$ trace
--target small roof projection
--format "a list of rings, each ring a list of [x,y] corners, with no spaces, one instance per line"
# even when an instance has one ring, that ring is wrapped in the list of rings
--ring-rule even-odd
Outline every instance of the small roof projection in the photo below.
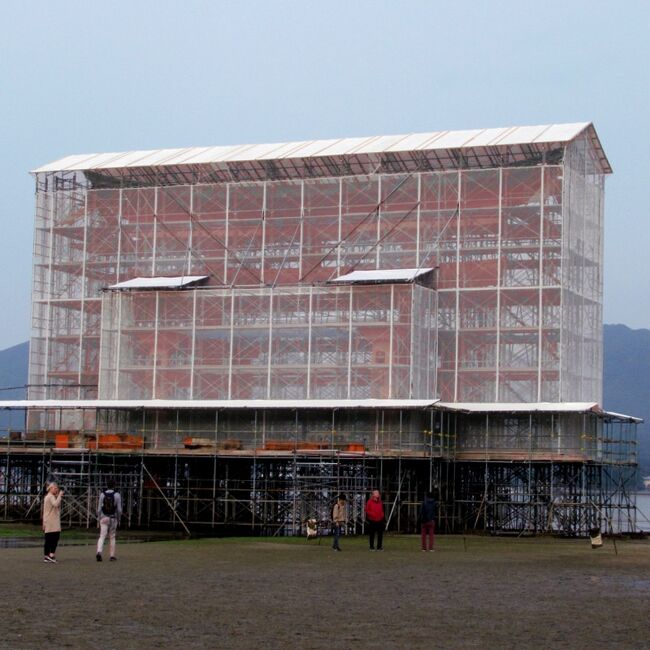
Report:
[[[330,281],[332,283],[405,283],[412,282],[417,278],[433,271],[433,268],[412,268],[408,269],[389,269],[367,270],[357,270],[338,277]]]
[[[151,289],[180,288],[194,284],[205,280],[208,276],[202,275],[200,276],[187,276],[165,277],[138,277],[109,286],[108,289],[117,290],[140,289]]]

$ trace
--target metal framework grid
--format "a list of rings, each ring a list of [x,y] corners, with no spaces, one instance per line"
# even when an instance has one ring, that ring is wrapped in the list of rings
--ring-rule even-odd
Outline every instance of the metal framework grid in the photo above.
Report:
[[[252,336],[257,321],[267,318],[264,297],[246,304],[245,286],[266,287],[268,313],[286,311],[307,339],[308,303],[273,306],[269,298],[275,288],[296,287],[306,301],[309,286],[330,280],[351,270],[438,267],[439,362],[437,390],[442,401],[601,401],[602,366],[602,238],[603,176],[586,134],[566,145],[562,164],[539,164],[540,153],[512,167],[326,177],[315,179],[200,184],[142,187],[50,189],[65,186],[66,175],[38,174],[37,206],[34,267],[33,330],[30,365],[30,398],[91,398],[108,389],[99,381],[102,321],[119,319],[116,299],[103,314],[101,294],[106,287],[137,276],[208,275],[208,287],[228,287],[241,292],[234,316],[238,330]],[[193,296],[170,296],[162,292],[139,300],[141,337],[131,343],[153,362],[157,335],[167,336],[168,347],[180,346],[178,357],[205,354],[209,364],[237,354],[237,350],[205,351],[192,326],[225,318],[218,302],[199,301],[194,313]],[[357,310],[372,311],[377,289],[357,287]],[[328,344],[335,355],[353,364],[349,341],[343,337]],[[176,385],[180,368],[167,365],[157,370],[158,383]],[[331,302],[326,307],[312,306],[315,314],[346,309]],[[220,385],[216,394],[229,398],[227,385]],[[120,351],[108,349],[101,354],[116,356]]]
[[[212,530],[224,534],[294,535],[303,531],[307,519],[316,519],[322,532],[328,531],[329,515],[336,493],[347,493],[352,514],[348,533],[363,532],[363,507],[368,491],[378,487],[387,497],[390,528],[407,533],[415,529],[418,506],[425,490],[434,489],[440,503],[438,531],[453,532],[478,529],[494,532],[585,534],[595,525],[615,533],[636,530],[636,512],[633,499],[635,471],[635,423],[589,413],[530,415],[474,415],[428,410],[429,430],[424,429],[423,414],[417,413],[418,426],[407,426],[403,412],[400,437],[391,441],[391,432],[401,428],[395,420],[373,413],[375,424],[370,426],[371,413],[356,436],[345,436],[344,441],[357,440],[370,451],[354,453],[331,441],[318,450],[303,447],[306,436],[298,418],[291,448],[277,449],[278,438],[265,438],[264,415],[256,416],[249,449],[228,449],[235,438],[219,439],[219,435],[239,435],[243,432],[214,427],[214,447],[185,448],[182,439],[185,429],[160,435],[167,440],[160,446],[140,453],[83,449],[55,449],[47,441],[27,447],[23,440],[7,447],[0,472],[0,511],[4,519],[37,517],[46,478],[55,477],[67,490],[64,520],[70,525],[91,526],[96,497],[108,476],[116,476],[125,502],[126,525],[141,527],[171,526],[181,530]],[[558,445],[562,430],[583,432]],[[330,417],[337,427],[344,423],[332,413]]]
[[[212,290],[172,292],[111,292],[104,295],[102,329],[103,353],[101,361],[100,399],[305,399],[424,398],[435,394],[435,292],[416,284]]]
[[[440,398],[445,402],[600,402],[602,393],[602,232],[604,175],[611,171],[592,125],[558,125],[489,133],[432,134],[351,144],[280,145],[261,156],[246,148],[213,156],[209,150],[97,156],[37,169],[32,332],[28,398],[62,400],[146,398],[191,400],[214,399]],[[142,440],[129,454],[139,485],[137,524],[159,521],[162,516],[143,506],[146,498],[173,513],[178,511],[164,489],[179,485],[179,465],[205,480],[212,504],[184,514],[189,521],[228,521],[226,499],[216,498],[217,478],[234,470],[252,521],[289,531],[331,491],[336,466],[337,487],[359,494],[371,484],[382,484],[401,505],[403,476],[396,468],[409,453],[416,499],[425,485],[439,487],[450,529],[469,521],[461,509],[474,513],[479,474],[485,476],[475,524],[497,530],[538,525],[540,518],[516,513],[550,485],[575,482],[554,467],[634,467],[633,445],[617,465],[600,449],[581,446],[582,424],[558,413],[562,435],[552,421],[512,423],[517,418],[478,416],[489,432],[481,438],[472,415],[426,411],[235,411],[192,414],[183,410],[132,412],[56,408],[28,410],[22,440],[39,439],[47,447],[56,431],[70,433],[71,445],[95,447],[90,476],[101,476],[100,436],[128,436]],[[332,284],[350,271],[436,268],[432,283],[390,281]],[[108,287],[135,278],[207,276],[204,282],[176,290],[107,291]],[[6,450],[5,509],[9,513],[14,455]],[[591,495],[603,490],[613,499],[602,472],[585,482]],[[47,467],[48,452],[34,450],[36,466]],[[485,486],[510,484],[511,499]],[[149,463],[159,463],[158,478],[144,478]],[[158,498],[144,493],[145,481],[155,481]],[[439,423],[454,417],[454,436]],[[588,517],[579,516],[581,524],[566,529],[584,531]],[[284,461],[270,459],[273,452],[291,456]],[[197,446],[213,463],[195,457]],[[260,483],[270,496],[257,498]],[[357,488],[339,478],[355,477]],[[508,460],[512,472],[496,467]],[[523,493],[521,476],[531,477]],[[84,491],[96,485],[90,477]]]

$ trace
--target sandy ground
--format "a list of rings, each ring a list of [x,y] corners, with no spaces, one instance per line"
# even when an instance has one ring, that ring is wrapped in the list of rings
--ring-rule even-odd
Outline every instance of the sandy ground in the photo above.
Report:
[[[118,547],[119,561],[96,563],[92,546],[60,546],[57,565],[43,564],[40,549],[0,549],[0,584],[2,588],[2,614],[0,618],[0,647],[7,648],[412,648],[646,648],[650,646],[650,541],[618,541],[618,556],[609,540],[604,548],[593,552],[587,541],[538,539],[466,538],[438,537],[438,551],[423,554],[415,537],[387,537],[384,553],[370,553],[363,538],[343,538],[343,553],[332,552],[327,538],[319,542],[300,540],[207,540],[124,544]]]

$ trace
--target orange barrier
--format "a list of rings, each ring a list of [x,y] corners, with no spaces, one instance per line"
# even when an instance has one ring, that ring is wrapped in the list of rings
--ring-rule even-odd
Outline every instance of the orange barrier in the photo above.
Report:
[[[56,433],[55,436],[55,448],[68,448],[70,445],[70,437],[68,433]]]
[[[263,447],[264,450],[275,451],[293,451],[295,444],[291,441],[266,441]]]
[[[142,449],[144,446],[144,438],[136,435],[122,435],[122,448],[133,449]]]
[[[302,441],[296,443],[296,448],[299,450],[317,450],[326,449],[330,447],[329,443],[316,442],[312,442]]]
[[[241,450],[243,446],[241,440],[235,439],[225,439],[217,443],[217,448],[223,450]]]
[[[261,450],[276,451],[291,451],[295,450],[300,451],[314,451],[332,449],[332,446],[330,442],[318,441],[301,441],[279,440],[267,440]],[[360,448],[360,452],[366,449],[361,445],[352,445]]]
[[[208,448],[215,447],[215,441],[209,438],[195,437],[185,437],[183,441],[184,447],[189,449]]]
[[[118,449],[135,450],[144,448],[144,440],[142,437],[128,434],[97,434],[97,436],[88,440],[86,444],[88,449]]]

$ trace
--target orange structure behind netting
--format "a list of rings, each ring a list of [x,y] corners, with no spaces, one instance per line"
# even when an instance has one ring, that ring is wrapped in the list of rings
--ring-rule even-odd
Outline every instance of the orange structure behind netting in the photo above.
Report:
[[[116,179],[86,173],[83,184],[68,172],[38,174],[30,392],[31,398],[111,398],[132,394],[181,399],[292,396],[440,397],[443,401],[504,402],[601,401],[602,228],[603,174],[591,141],[584,133],[563,147],[559,161],[556,148],[541,156],[485,169],[463,168],[397,173],[335,173],[314,179],[297,167],[293,178],[189,183],[169,170],[133,180],[124,169]],[[436,268],[436,286],[367,285],[333,286],[332,281],[350,271]],[[205,276],[204,282],[190,290],[101,294],[109,287],[134,277]]]

